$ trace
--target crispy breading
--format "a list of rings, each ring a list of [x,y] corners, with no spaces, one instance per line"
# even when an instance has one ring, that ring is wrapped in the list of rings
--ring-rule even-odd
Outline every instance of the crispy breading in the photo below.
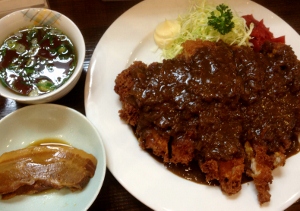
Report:
[[[116,79],[115,83],[119,85],[114,87],[114,89],[116,93],[118,93],[123,104],[124,109],[123,109],[119,111],[120,117],[124,120],[129,124],[133,126],[137,124],[138,114],[139,113],[137,107],[127,102],[130,101],[130,96],[129,94],[134,84],[134,79],[131,74],[135,72],[140,72],[136,69],[140,69],[142,70],[146,69],[146,65],[144,63],[140,62],[135,62],[133,66],[132,64],[125,72],[124,70],[121,74],[120,73]],[[130,70],[133,69],[135,70]]]
[[[252,158],[250,154],[251,160],[251,165],[247,172],[248,176],[252,177],[254,181],[254,183],[258,192],[258,199],[260,203],[261,204],[262,204],[269,201],[271,196],[269,192],[270,189],[269,184],[271,184],[273,179],[272,172],[275,166],[274,165],[274,157],[267,155],[267,151],[266,147],[260,146],[254,146],[252,149],[254,153],[253,157]]]
[[[203,163],[200,163],[201,170],[205,173],[206,173],[206,179],[208,183],[213,180],[218,180],[220,184],[220,186],[223,192],[230,195],[239,192],[241,189],[241,185],[242,175],[244,172],[244,161],[243,157],[238,159],[233,159],[229,161],[222,161],[210,160]]]
[[[300,131],[300,64],[290,46],[279,43],[266,42],[262,47],[262,52],[255,52],[248,47],[230,46],[221,41],[215,42],[196,40],[183,43],[183,52],[174,59],[165,60],[161,63],[155,62],[147,65],[139,61],[134,63],[116,77],[115,91],[120,97],[122,108],[119,112],[122,119],[132,126],[142,148],[152,150],[153,154],[162,158],[165,163],[183,164],[187,165],[194,160],[198,162],[200,168],[206,175],[207,183],[217,179],[223,192],[229,194],[234,194],[240,191],[242,177],[244,173],[253,178],[258,194],[258,200],[262,204],[270,200],[269,186],[272,182],[272,170],[279,166],[283,166],[286,160],[286,152],[292,146],[292,142]]]

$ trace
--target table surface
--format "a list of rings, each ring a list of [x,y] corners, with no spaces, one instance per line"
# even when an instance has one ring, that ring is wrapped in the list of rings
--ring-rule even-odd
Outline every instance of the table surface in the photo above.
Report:
[[[84,114],[85,114],[84,101],[84,88],[86,75],[91,57],[95,48],[101,37],[112,23],[127,10],[136,4],[141,0],[114,1],[87,0],[48,0],[50,8],[62,13],[75,22],[80,29],[86,42],[86,56],[83,68],[84,70],[78,83],[72,91],[64,97],[52,103],[64,105],[75,109]],[[151,210],[136,199],[126,190],[118,182],[108,170],[107,171],[103,186],[97,198],[90,208],[89,211],[98,210],[108,210],[113,211],[118,210]],[[274,12],[289,24],[300,34],[300,15],[299,17],[300,4],[300,0],[253,0],[256,2]],[[0,119],[12,112],[27,105],[18,103],[12,100],[6,99],[0,96]],[[300,200],[286,210],[290,211],[300,210]]]

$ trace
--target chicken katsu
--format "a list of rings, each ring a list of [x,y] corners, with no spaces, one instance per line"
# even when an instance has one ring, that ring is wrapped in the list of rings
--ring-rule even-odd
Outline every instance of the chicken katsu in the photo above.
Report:
[[[253,179],[258,195],[258,200],[260,204],[270,201],[270,185],[273,179],[272,170],[285,164],[287,151],[298,142],[298,135],[300,127],[300,64],[291,47],[281,43],[265,42],[260,51],[256,52],[250,47],[229,45],[221,41],[215,42],[196,40],[183,43],[183,51],[173,59],[165,59],[161,62],[154,62],[148,65],[140,61],[136,61],[116,77],[114,90],[119,96],[122,106],[119,112],[120,118],[132,127],[141,147],[162,158],[165,163],[181,164],[188,165],[193,161],[197,162],[201,171],[205,174],[207,182],[217,180],[223,192],[230,195],[241,191],[242,176],[246,175]]]

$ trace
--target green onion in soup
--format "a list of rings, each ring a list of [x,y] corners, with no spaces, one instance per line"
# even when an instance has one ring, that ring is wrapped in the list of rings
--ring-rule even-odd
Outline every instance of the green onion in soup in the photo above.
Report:
[[[52,91],[63,85],[70,77],[74,71],[77,63],[76,52],[73,44],[69,38],[63,33],[59,29],[48,26],[41,27],[34,27],[21,30],[6,39],[0,48],[0,79],[2,84],[13,91],[22,95],[33,96],[41,95]]]

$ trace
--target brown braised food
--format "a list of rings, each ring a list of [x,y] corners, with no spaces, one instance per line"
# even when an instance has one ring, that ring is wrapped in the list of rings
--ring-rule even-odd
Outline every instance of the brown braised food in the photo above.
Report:
[[[28,194],[32,194],[51,189],[57,189],[68,188],[72,191],[82,190],[94,175],[97,163],[96,159],[93,155],[89,154],[82,150],[67,146],[58,145],[46,146],[40,146],[30,147],[5,153],[0,156],[0,194],[2,195],[2,199],[8,199],[17,195]]]
[[[300,128],[300,102],[299,98],[300,84],[300,64],[290,46],[279,43],[266,42],[259,53],[248,47],[229,46],[221,41],[217,43],[197,40],[184,43],[184,51],[174,59],[165,60],[147,65],[141,61],[137,61],[118,75],[115,81],[115,91],[120,97],[122,108],[119,112],[121,118],[131,125],[140,144],[143,149],[150,149],[154,155],[161,157],[165,163],[181,163],[187,165],[192,161],[197,161],[201,169],[206,175],[207,182],[218,180],[222,191],[228,194],[233,194],[239,192],[241,188],[241,179],[243,174],[253,178],[258,194],[260,204],[270,201],[269,185],[272,181],[272,169],[284,165],[286,158],[286,153],[297,141]]]

